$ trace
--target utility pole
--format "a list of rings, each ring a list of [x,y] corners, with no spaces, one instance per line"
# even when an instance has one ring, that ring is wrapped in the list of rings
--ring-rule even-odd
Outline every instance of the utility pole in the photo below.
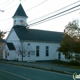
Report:
[[[4,10],[0,10],[0,12],[4,12]]]

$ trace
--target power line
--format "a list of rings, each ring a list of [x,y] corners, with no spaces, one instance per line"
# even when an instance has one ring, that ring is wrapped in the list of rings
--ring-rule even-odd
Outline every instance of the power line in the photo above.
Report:
[[[51,14],[59,11],[66,8],[79,2],[80,2],[80,1],[77,1],[64,7],[53,12],[52,12],[40,17],[33,20],[29,21],[29,23],[33,21],[41,18],[47,16]],[[27,11],[31,10],[31,9],[36,7],[42,4],[46,1],[48,0],[46,0],[33,7],[27,10]],[[9,8],[5,9],[6,10],[13,8],[18,5],[15,5]],[[1,21],[3,21],[11,19],[11,17],[6,19],[0,20]],[[22,3],[26,1],[27,0],[23,0],[25,1],[22,1]]]
[[[80,8],[79,7],[78,9],[65,13],[58,16],[53,17],[45,21],[34,24],[31,26],[35,25],[33,26],[46,22],[46,21],[50,21],[50,20],[58,18],[71,13],[76,11],[80,10]],[[21,28],[16,28],[19,29],[24,27],[19,27]],[[11,31],[7,31],[5,32],[9,32]],[[29,24],[27,27],[30,26]]]
[[[0,21],[5,21],[11,19],[13,17],[9,17],[9,18],[1,20]],[[6,10],[13,8],[18,5],[15,5],[7,9]],[[25,1],[22,1],[22,3],[26,1],[27,0],[23,0]],[[4,10],[1,11],[4,12]]]
[[[78,6],[75,6],[66,10],[63,11],[51,16],[41,20],[33,23],[28,26],[41,22],[44,21],[56,16],[66,12],[71,10],[80,6],[80,5],[76,5]]]
[[[49,21],[53,19],[59,18],[59,17],[69,14],[78,10],[80,10],[80,8],[75,10],[74,10],[67,13],[61,15],[48,20],[46,21]],[[21,28],[24,28],[22,27],[15,29],[15,30],[19,29],[18,30]],[[11,31],[7,31],[5,32],[9,32]],[[41,21],[41,23],[42,23],[42,22]]]
[[[13,2],[15,0],[10,1],[12,2],[7,1],[10,2],[1,7],[0,8],[2,8]]]
[[[47,1],[47,0],[44,1],[31,8],[25,11],[33,10],[31,9],[35,8],[40,5]]]
[[[28,11],[42,4],[48,0],[46,0],[33,7],[25,11]],[[17,7],[17,4],[9,8],[8,8],[4,10],[8,10],[15,7],[16,5]],[[26,1],[26,0],[20,2],[22,2],[22,3]]]
[[[39,24],[45,21],[45,22],[55,17],[56,17],[56,16],[68,11],[77,7],[80,6],[80,5],[76,5],[78,6],[75,6],[71,8],[61,12],[54,15],[41,20],[31,24],[29,26],[38,24],[39,22]],[[67,13],[68,14],[71,12]],[[75,9],[75,11],[76,11],[76,10]],[[74,12],[74,11],[73,10],[73,12]],[[58,17],[57,16],[57,18],[58,18]]]
[[[11,17],[6,19],[0,20],[1,21],[5,21],[11,19]]]
[[[53,17],[45,21],[42,21],[32,25],[33,26],[46,22],[52,20],[63,16],[71,13],[76,11],[80,10],[80,8],[75,10],[74,10],[61,15],[57,16],[58,17]],[[30,25],[27,26],[32,27]]]
[[[3,5],[9,1],[10,0],[5,1],[4,3],[0,4],[0,6]]]
[[[4,10],[8,10],[13,8],[17,6],[18,4],[15,5],[10,7]],[[22,3],[26,1],[27,0],[25,0],[20,3]]]
[[[66,6],[57,10],[52,12],[40,17],[33,20],[29,21],[29,23],[41,18],[45,17],[53,13],[55,13],[62,10],[75,4],[79,2],[80,2],[80,0],[78,1],[77,1]]]
[[[46,1],[48,0],[46,0],[33,7],[27,10],[28,11],[42,4]],[[4,21],[10,19],[11,19],[11,17],[3,20],[0,20],[0,21]],[[9,8],[5,9],[7,10],[12,8],[16,6],[18,5],[16,5],[14,6],[13,6]],[[22,3],[26,1],[27,0],[23,0],[25,1],[22,1]]]

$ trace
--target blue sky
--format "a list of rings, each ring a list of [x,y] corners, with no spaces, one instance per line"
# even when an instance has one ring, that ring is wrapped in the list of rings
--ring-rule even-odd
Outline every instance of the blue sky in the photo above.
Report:
[[[35,20],[35,19],[45,15],[48,14],[50,15],[46,16],[46,17],[54,15],[58,13],[59,12],[53,13],[53,12],[66,6],[75,2],[80,1],[80,0],[21,0],[21,3],[28,17],[27,22],[29,23],[27,24],[34,23],[36,21],[37,21],[40,19]],[[20,3],[20,0],[1,0],[0,3],[0,10],[4,10],[3,14],[1,11],[0,14],[0,30],[7,31],[8,31],[12,28],[13,24],[13,20],[12,17],[14,14],[16,10]],[[45,30],[54,31],[58,31],[63,32],[63,31],[65,27],[68,23],[69,22],[75,19],[79,19],[80,17],[80,12],[79,10],[75,12],[74,12],[58,18],[54,19],[51,20],[34,26],[32,26],[29,28],[38,29]],[[62,10],[63,11],[74,6],[78,4],[80,4],[80,2],[77,3],[69,7]],[[33,21],[34,19],[35,21]],[[50,13],[52,14],[49,14]]]

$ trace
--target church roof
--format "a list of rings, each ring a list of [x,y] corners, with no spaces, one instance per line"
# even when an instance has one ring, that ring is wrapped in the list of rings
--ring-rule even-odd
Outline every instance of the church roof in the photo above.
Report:
[[[6,43],[10,51],[11,50],[16,50],[13,44],[14,43]]]
[[[26,27],[22,26],[20,26],[16,25],[18,26],[13,26],[14,29],[16,33],[20,40],[34,41],[36,42],[40,41],[38,42],[51,42],[60,43],[62,41],[63,37],[63,33],[61,32],[56,32],[48,31],[40,30],[30,29],[26,29]]]
[[[19,16],[28,17],[25,12],[21,4],[20,4],[15,13],[13,17],[15,16]]]

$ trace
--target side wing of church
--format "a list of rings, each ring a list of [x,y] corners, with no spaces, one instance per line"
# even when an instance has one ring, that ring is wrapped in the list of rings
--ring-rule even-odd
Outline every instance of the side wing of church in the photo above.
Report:
[[[61,53],[57,52],[57,48],[60,46],[60,42],[61,42],[63,38],[63,34],[64,33],[60,32],[44,31],[44,30],[31,29],[27,28],[27,24],[26,20],[28,17],[25,12],[21,4],[20,4],[13,17],[13,20],[14,24],[6,40],[7,44],[4,47],[3,54],[3,58],[5,59],[12,60],[25,61],[29,62],[27,61],[37,61],[52,60],[58,59],[59,60],[65,60],[65,56]]]

